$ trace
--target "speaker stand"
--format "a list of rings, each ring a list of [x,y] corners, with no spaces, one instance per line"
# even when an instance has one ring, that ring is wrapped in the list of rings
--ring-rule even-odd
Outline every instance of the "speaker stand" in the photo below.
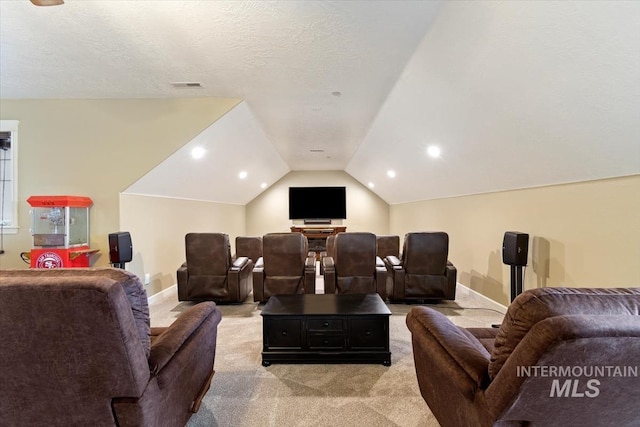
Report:
[[[523,288],[523,266],[511,265],[511,302],[513,302],[516,297],[522,292]]]

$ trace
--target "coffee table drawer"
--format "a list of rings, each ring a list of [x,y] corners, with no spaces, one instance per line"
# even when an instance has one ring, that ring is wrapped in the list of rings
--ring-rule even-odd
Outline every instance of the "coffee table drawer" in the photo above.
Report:
[[[338,334],[308,334],[308,341],[309,349],[320,350],[337,350],[345,348],[345,339],[344,335]]]
[[[309,331],[338,331],[342,332],[344,329],[344,323],[343,319],[314,319],[312,318],[307,321]]]
[[[351,319],[350,347],[353,349],[363,348],[370,349],[386,349],[388,344],[388,318],[367,318],[365,319]]]
[[[266,339],[265,346],[272,349],[275,348],[285,348],[298,349],[302,348],[302,333],[303,323],[302,319],[288,319],[274,318],[268,320],[266,323]]]

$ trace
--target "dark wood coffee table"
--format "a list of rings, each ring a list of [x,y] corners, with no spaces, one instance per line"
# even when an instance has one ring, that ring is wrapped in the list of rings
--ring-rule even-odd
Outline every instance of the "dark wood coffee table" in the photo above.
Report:
[[[386,366],[391,366],[391,354],[389,348],[389,318],[391,312],[378,294],[345,294],[341,295],[323,294],[303,294],[271,296],[262,310],[263,322],[263,340],[262,363],[266,367],[273,363],[380,363]]]

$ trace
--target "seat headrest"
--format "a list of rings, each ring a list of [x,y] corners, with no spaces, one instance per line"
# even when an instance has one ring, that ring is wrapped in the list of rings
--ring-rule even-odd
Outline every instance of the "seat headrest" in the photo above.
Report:
[[[195,275],[226,275],[232,263],[229,236],[225,233],[189,233],[185,235],[185,243],[186,259],[190,274]]]
[[[448,234],[444,232],[417,232],[413,233],[408,233],[405,237],[402,256],[404,266],[408,273],[413,274],[420,274],[441,275],[445,273],[448,256],[449,240]]]

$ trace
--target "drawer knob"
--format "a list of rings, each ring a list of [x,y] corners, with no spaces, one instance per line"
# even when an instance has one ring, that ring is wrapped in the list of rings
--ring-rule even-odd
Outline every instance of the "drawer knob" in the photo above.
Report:
[[[370,336],[371,334],[371,333],[368,329],[365,333],[366,336]]]
[[[323,321],[323,326],[326,327],[330,326],[329,325],[329,322],[325,321],[324,323]]]
[[[285,336],[287,335],[287,331],[285,329],[283,332],[282,330],[282,335]]]
[[[330,344],[329,343],[329,342],[326,338],[324,341],[325,346],[326,345]]]

